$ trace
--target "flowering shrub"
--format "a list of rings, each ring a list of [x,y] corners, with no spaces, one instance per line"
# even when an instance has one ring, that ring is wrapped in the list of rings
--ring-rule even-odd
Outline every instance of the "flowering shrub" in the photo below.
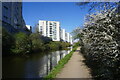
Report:
[[[88,61],[91,62],[92,66],[90,66],[96,68],[95,72],[93,69],[94,74],[93,77],[99,79],[97,78],[103,79],[105,78],[110,79],[119,78],[120,72],[120,13],[117,13],[117,8],[114,8],[106,11],[100,11],[102,12],[98,13],[87,15],[85,24],[84,25],[85,27],[80,33],[82,36],[80,40],[81,40],[82,46],[82,52]]]

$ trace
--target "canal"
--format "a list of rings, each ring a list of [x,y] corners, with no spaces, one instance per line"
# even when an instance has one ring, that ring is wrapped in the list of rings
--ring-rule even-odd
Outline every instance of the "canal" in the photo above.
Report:
[[[39,53],[31,54],[24,56],[13,56],[3,57],[2,60],[2,77],[5,78],[40,78],[46,76],[52,69],[55,65],[57,65],[59,60],[63,58],[66,54],[70,54],[68,53],[72,50],[71,49],[69,50],[53,51],[54,52]]]

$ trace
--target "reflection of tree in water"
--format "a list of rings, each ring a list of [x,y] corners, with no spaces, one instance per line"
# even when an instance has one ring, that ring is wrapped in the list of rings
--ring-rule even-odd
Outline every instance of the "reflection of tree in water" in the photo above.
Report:
[[[50,56],[50,72],[52,69],[52,53]]]
[[[48,57],[47,60],[47,68],[46,66],[47,70],[47,75],[50,71],[50,55],[46,56]]]
[[[63,53],[60,53],[60,59],[62,59],[62,57]]]
[[[56,53],[57,55],[57,65],[60,59],[60,56],[58,52]]]

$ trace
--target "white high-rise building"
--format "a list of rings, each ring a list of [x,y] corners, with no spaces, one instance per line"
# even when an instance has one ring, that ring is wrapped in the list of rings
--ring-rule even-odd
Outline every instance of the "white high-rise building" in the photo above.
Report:
[[[69,38],[70,34],[67,32],[65,32],[65,40],[66,42],[70,42]]]
[[[70,42],[70,35],[71,34],[67,33],[67,42]]]
[[[39,20],[38,26],[38,30],[42,35],[47,37],[51,37],[53,41],[60,41],[60,23],[57,21],[51,21]]]
[[[70,43],[73,44],[73,40],[71,34],[70,37]]]
[[[60,34],[61,37],[59,37],[63,40],[61,41],[66,41],[65,38],[65,29],[61,29]]]
[[[65,41],[70,43],[73,44],[73,40],[71,35],[69,34],[71,33],[65,32]]]

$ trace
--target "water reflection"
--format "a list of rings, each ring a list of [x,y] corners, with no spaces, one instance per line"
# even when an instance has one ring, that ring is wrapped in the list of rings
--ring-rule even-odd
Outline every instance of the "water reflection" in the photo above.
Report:
[[[42,53],[36,54],[32,54],[27,57],[17,57],[19,56],[14,57],[16,56],[12,57],[14,56],[10,57],[11,56],[3,58],[3,78],[37,78],[42,77],[46,75],[51,71],[54,66],[58,64],[59,60],[63,58],[64,56],[65,58],[65,55],[69,53],[72,50],[64,50],[60,51],[56,51],[47,53],[48,54]]]

